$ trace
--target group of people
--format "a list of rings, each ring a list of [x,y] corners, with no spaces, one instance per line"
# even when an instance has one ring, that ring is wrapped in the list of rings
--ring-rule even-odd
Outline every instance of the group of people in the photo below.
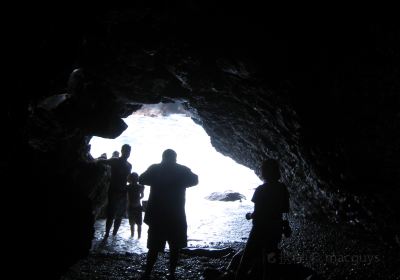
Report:
[[[138,238],[141,238],[142,214],[142,206],[140,201],[144,196],[144,186],[138,183],[138,174],[134,172],[131,173],[132,165],[126,160],[130,157],[131,148],[127,143],[121,147],[121,157],[118,151],[114,152],[112,157],[110,159],[106,159],[106,155],[102,154],[99,160],[111,167],[111,180],[108,192],[108,201],[106,213],[106,228],[104,238],[107,239],[109,235],[112,226],[114,225],[113,230],[113,235],[116,235],[120,226],[122,219],[127,212],[131,229],[131,237],[134,237],[135,225],[137,225]]]
[[[131,150],[130,145],[124,144],[121,149],[121,156],[102,161],[111,166],[111,181],[109,190],[105,236],[107,238],[114,222],[113,235],[116,235],[124,213],[127,209],[131,230],[131,235],[134,236],[134,224],[138,225],[138,235],[140,239],[142,220],[142,207],[140,201],[144,193],[144,185],[150,186],[150,192],[148,202],[146,207],[144,221],[149,226],[147,245],[148,251],[145,271],[141,279],[149,279],[159,253],[164,251],[166,243],[168,241],[170,251],[169,272],[170,279],[174,279],[180,249],[187,247],[187,224],[185,210],[185,198],[186,188],[198,185],[198,176],[187,167],[177,163],[177,153],[169,148],[163,152],[161,163],[151,165],[143,174],[131,173],[132,167],[128,160]],[[252,219],[253,225],[246,245],[243,251],[236,256],[238,260],[235,270],[236,279],[246,279],[254,259],[263,259],[263,267],[267,267],[267,255],[276,252],[283,233],[290,236],[290,229],[287,221],[283,220],[283,213],[289,213],[289,196],[286,186],[280,182],[280,173],[278,161],[272,160],[265,160],[261,167],[261,173],[264,183],[256,189],[252,199],[254,203],[254,212],[245,214],[247,219]]]

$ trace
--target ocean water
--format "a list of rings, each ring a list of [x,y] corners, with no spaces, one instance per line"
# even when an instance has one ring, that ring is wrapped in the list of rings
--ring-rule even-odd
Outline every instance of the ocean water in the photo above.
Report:
[[[245,242],[251,229],[251,221],[247,221],[243,215],[252,210],[252,206],[247,203],[233,202],[215,202],[207,201],[204,204],[199,202],[198,207],[201,203],[203,208],[198,208],[198,211],[193,211],[191,207],[186,211],[188,226],[188,247],[211,247],[219,243],[239,241],[237,242]],[[128,220],[124,218],[116,236],[110,235],[107,240],[103,240],[104,235],[105,223],[105,219],[99,219],[95,225],[95,237],[92,249],[96,251],[120,253],[143,253],[147,252],[146,244],[147,240],[147,232],[148,228],[146,224],[142,224],[142,237],[138,239],[136,228],[133,239],[130,235],[131,234]]]

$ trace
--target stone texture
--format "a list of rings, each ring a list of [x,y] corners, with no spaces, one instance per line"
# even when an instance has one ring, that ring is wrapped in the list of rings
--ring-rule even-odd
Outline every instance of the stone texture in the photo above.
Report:
[[[386,86],[384,81],[398,72],[398,68],[389,61],[388,56],[398,63],[398,55],[391,56],[390,43],[379,42],[379,36],[396,37],[395,33],[382,26],[367,25],[335,26],[326,25],[319,27],[304,25],[312,28],[302,35],[298,28],[290,26],[264,27],[269,39],[267,43],[236,26],[217,26],[227,33],[219,38],[211,23],[202,27],[205,31],[197,37],[182,37],[178,27],[173,20],[143,11],[155,28],[144,29],[132,38],[125,30],[140,24],[141,18],[115,12],[111,16],[108,35],[95,39],[108,44],[107,54],[99,67],[90,68],[91,76],[104,84],[119,98],[133,102],[154,103],[164,99],[185,101],[194,118],[205,128],[217,150],[245,165],[256,170],[264,157],[276,158],[281,162],[284,181],[290,188],[294,212],[298,215],[315,215],[327,218],[333,221],[359,224],[369,230],[384,229],[393,233],[395,203],[388,197],[381,200],[381,192],[376,189],[384,184],[388,193],[397,192],[398,167],[395,163],[399,148],[394,139],[399,140],[392,129],[399,126],[397,110],[392,105],[400,103],[395,91],[399,89],[397,80],[390,80],[390,86]],[[160,41],[141,43],[148,34],[156,34],[164,28],[176,36],[161,36]],[[305,41],[305,46],[291,47],[300,39]],[[348,38],[349,34],[356,31],[361,33],[357,38]],[[346,48],[340,43],[349,39],[353,44]],[[328,35],[313,37],[323,28]],[[251,41],[233,44],[235,38]],[[194,21],[189,21],[190,28],[199,28]],[[203,44],[213,41],[212,47],[206,49]],[[280,37],[283,32],[288,32],[286,39]],[[249,24],[257,32],[260,28]],[[317,44],[328,46],[319,48]],[[286,61],[289,56],[293,61]]]
[[[110,183],[111,173],[111,169],[110,167],[99,162],[93,161],[95,162],[85,162],[78,165],[75,171],[72,175],[74,179],[74,185],[83,192],[83,194],[89,198],[91,202],[91,206],[93,211],[94,219],[98,218],[108,201],[108,191]]]

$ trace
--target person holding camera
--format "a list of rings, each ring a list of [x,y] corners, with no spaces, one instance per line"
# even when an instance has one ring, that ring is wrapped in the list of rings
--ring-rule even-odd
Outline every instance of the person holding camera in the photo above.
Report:
[[[288,221],[283,219],[283,213],[289,213],[289,194],[286,186],[278,180],[281,178],[278,161],[273,160],[266,160],[262,163],[261,170],[261,175],[265,183],[257,187],[252,198],[252,202],[254,202],[254,212],[246,214],[246,219],[252,219],[253,225],[251,231],[236,272],[236,279],[246,279],[251,265],[256,258],[262,258],[263,262],[263,279],[266,279],[267,274],[271,274],[268,270],[269,263],[277,263],[278,245],[282,238],[282,233],[289,237],[291,233]]]
[[[151,165],[139,178],[139,183],[150,186],[150,192],[145,214],[144,222],[149,226],[147,244],[148,250],[145,271],[140,279],[150,279],[150,275],[159,253],[164,251],[166,242],[168,242],[170,251],[169,268],[169,274],[168,279],[175,279],[175,272],[179,256],[180,250],[187,246],[187,224],[185,210],[186,192],[186,188],[194,186],[198,184],[198,176],[191,171],[188,167],[177,163],[177,154],[173,149],[168,149],[163,152],[161,163]]]

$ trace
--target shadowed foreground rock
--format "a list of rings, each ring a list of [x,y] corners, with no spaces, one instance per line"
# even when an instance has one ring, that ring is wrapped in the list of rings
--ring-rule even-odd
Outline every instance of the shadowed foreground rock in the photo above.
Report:
[[[291,238],[284,239],[281,248],[281,256],[276,268],[284,279],[305,279],[312,274],[314,278],[309,279],[325,279],[329,280],[344,279],[362,280],[367,279],[389,279],[394,280],[398,278],[400,272],[398,266],[399,253],[394,251],[387,247],[382,248],[381,244],[370,234],[366,234],[359,230],[351,230],[351,227],[332,228],[332,225],[321,224],[317,221],[312,220],[292,219],[292,226],[296,230]],[[118,253],[109,252],[96,246],[89,256],[72,267],[61,279],[66,280],[109,279],[128,279],[141,274],[144,270],[146,254]],[[246,245],[240,242],[230,243],[221,242],[187,250],[183,253],[177,269],[177,279],[211,279],[222,276],[229,276],[228,266],[232,260],[233,255]],[[166,279],[168,264],[168,255],[166,251],[155,265],[154,279]],[[315,232],[319,233],[316,238]],[[333,243],[332,240],[339,240]]]

